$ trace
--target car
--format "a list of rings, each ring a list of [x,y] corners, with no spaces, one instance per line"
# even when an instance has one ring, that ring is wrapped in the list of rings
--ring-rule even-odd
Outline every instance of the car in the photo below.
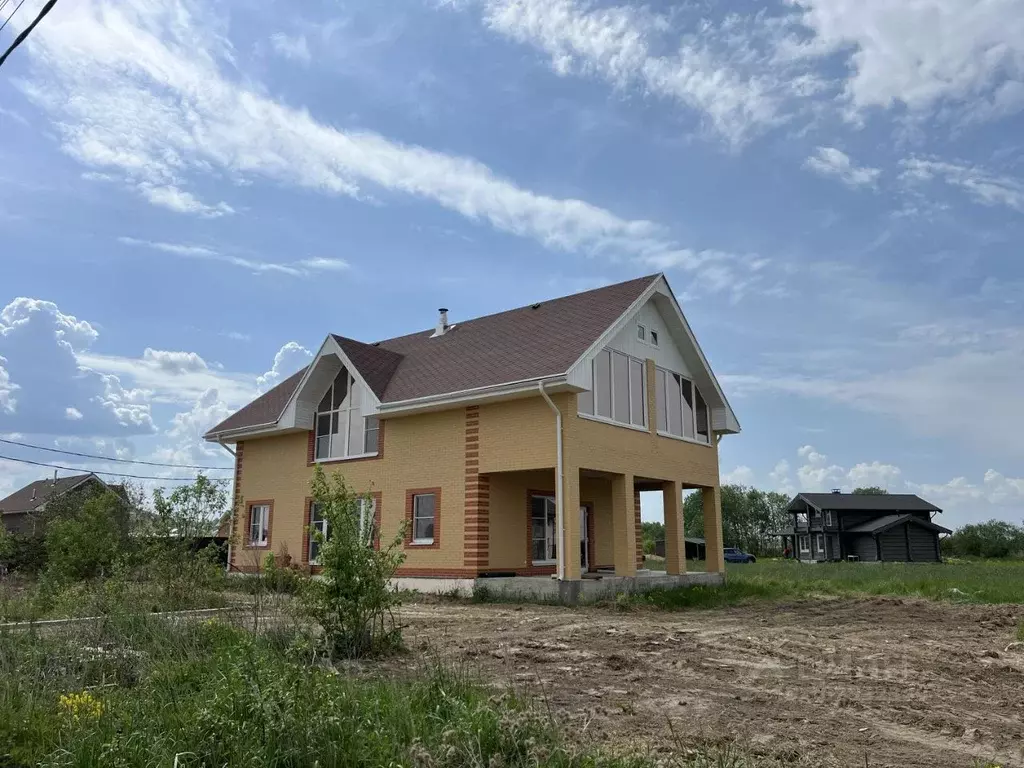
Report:
[[[737,563],[753,563],[757,561],[755,556],[744,552],[738,548],[724,548],[724,558],[726,562]]]

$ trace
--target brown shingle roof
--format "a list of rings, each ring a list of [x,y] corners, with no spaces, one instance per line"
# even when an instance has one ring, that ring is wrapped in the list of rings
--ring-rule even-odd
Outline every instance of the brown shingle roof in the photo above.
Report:
[[[16,491],[0,501],[0,514],[11,514],[31,511],[43,504],[51,497],[60,496],[76,486],[92,474],[88,473],[58,478],[55,482],[51,479],[46,479],[33,482]]]
[[[335,335],[333,336],[382,403],[391,403],[564,374],[660,275],[652,275],[454,324],[442,337],[432,338],[433,329],[370,344]],[[215,433],[264,424],[278,419],[306,369],[301,370],[209,431]]]
[[[307,368],[303,368],[274,387],[211,429],[209,433],[215,433],[275,423],[281,415],[291,396]]]

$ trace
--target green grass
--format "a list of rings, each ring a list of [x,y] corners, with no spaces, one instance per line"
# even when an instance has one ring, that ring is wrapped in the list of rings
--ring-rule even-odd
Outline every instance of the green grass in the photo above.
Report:
[[[565,768],[646,768],[655,764],[644,754],[613,755],[594,747],[578,747],[563,738],[550,715],[510,691],[496,694],[453,667],[404,661],[395,673],[375,675],[349,668],[337,669],[316,658],[308,636],[291,628],[257,636],[219,620],[174,623],[151,615],[111,616],[103,624],[66,633],[11,632],[0,635],[0,766],[7,768],[73,766],[295,766],[502,766],[508,768],[543,765]],[[753,765],[742,755],[698,752],[679,759],[674,765],[737,768]]]
[[[802,564],[792,561],[760,561],[754,564],[730,564],[727,569],[727,584],[723,587],[695,587],[652,591],[634,596],[618,603],[649,605],[663,609],[706,608],[738,604],[755,600],[797,599],[830,596],[890,595],[982,604],[1024,603],[1024,562],[982,561],[935,563],[842,563]]]

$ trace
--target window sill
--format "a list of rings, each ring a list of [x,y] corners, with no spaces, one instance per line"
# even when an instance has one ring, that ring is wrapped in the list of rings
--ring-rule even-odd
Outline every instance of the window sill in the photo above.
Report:
[[[531,566],[552,566],[557,565],[557,560],[553,559],[551,560],[535,560],[531,561]]]
[[[641,426],[620,422],[604,417],[582,413],[577,413],[579,418],[600,423],[646,433],[650,430],[645,426]]]
[[[245,549],[265,549],[269,548],[269,542],[260,543],[248,542],[243,545]]]
[[[683,436],[680,436],[658,430],[657,433],[658,436],[705,447],[711,447],[711,443]]]
[[[338,457],[320,458],[314,459],[314,463],[322,464],[333,463],[370,458],[374,458],[379,456],[379,452],[374,452],[342,457]]]
[[[434,539],[415,539],[408,543],[411,546],[431,546],[435,544]]]

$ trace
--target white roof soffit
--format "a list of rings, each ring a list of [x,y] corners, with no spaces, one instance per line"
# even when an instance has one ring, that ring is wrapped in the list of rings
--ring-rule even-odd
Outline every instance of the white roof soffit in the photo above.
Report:
[[[573,366],[568,375],[570,382],[575,380],[574,372],[589,364],[635,316],[648,301],[654,299],[693,375],[694,380],[712,409],[712,421],[716,423],[715,431],[727,433],[740,433],[741,427],[726,397],[684,315],[663,273],[654,281],[601,336]],[[715,418],[717,410],[724,416],[724,420]]]
[[[311,387],[316,387],[317,393],[313,399],[314,406],[323,398],[323,393],[337,375],[343,365],[362,387],[374,411],[379,410],[380,402],[357,369],[338,344],[333,335],[329,334],[314,357],[285,407],[276,425],[281,429],[302,428],[308,429],[309,425],[296,424],[297,405]],[[325,384],[322,376],[326,369],[319,363],[329,356],[334,356],[338,364],[328,368],[334,368]]]

